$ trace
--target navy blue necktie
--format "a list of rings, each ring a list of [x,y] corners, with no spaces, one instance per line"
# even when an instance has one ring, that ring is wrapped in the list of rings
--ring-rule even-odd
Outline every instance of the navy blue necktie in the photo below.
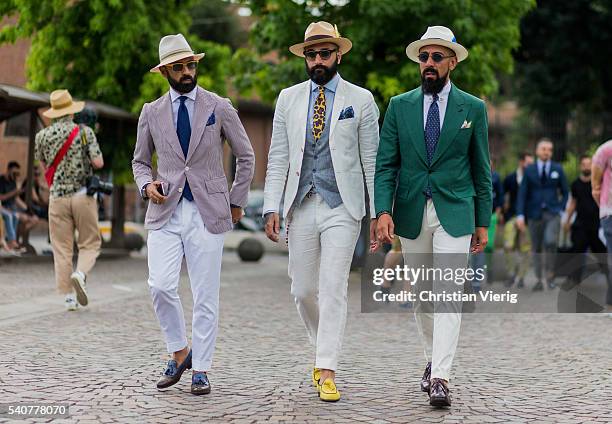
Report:
[[[178,111],[177,124],[177,133],[180,144],[185,157],[186,158],[188,153],[189,143],[191,132],[189,117],[185,102],[187,98],[186,96],[179,96],[180,104]],[[183,192],[183,197],[190,201],[193,201],[193,196],[188,181],[186,180]]]
[[[440,135],[440,119],[438,101],[438,95],[433,93],[433,100],[428,112],[424,133],[428,165],[432,165],[431,164]],[[425,191],[426,197],[431,198],[431,187],[428,185]]]

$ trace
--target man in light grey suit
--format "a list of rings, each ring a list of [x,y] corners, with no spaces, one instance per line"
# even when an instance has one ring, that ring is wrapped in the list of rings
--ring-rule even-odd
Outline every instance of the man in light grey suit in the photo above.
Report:
[[[340,37],[336,27],[326,22],[315,22],[307,28],[304,42],[291,46],[290,51],[300,57],[304,57],[310,79],[281,91],[276,106],[264,193],[264,209],[267,236],[274,241],[279,240],[279,211],[283,189],[285,193],[283,215],[286,219],[289,254],[289,274],[292,280],[291,291],[316,353],[312,379],[322,401],[336,401],[341,398],[335,384],[335,375],[346,321],[348,275],[365,208],[364,176],[369,196],[371,216],[374,216],[373,201],[373,182],[378,141],[378,109],[371,93],[342,79],[337,72],[337,66],[353,44],[346,38]],[[374,220],[370,228],[372,236],[375,228]]]
[[[179,34],[162,37],[159,48],[160,63],[150,72],[160,72],[170,83],[170,91],[155,101],[144,105],[139,119],[137,139],[132,165],[135,180],[144,199],[149,200],[144,227],[149,230],[147,243],[149,274],[148,282],[155,311],[161,327],[171,359],[156,386],[161,389],[176,384],[186,369],[193,368],[191,392],[198,395],[211,392],[207,372],[210,368],[217,334],[220,273],[224,236],[242,216],[254,170],[254,155],[250,142],[234,108],[229,101],[203,89],[197,85],[197,63],[205,54],[195,54],[183,36]],[[183,309],[178,294],[180,271],[183,257],[185,257],[194,300],[192,327],[192,350],[188,346]],[[223,140],[228,141],[236,158],[236,173],[232,187],[229,191],[223,165]],[[152,155],[157,152],[157,177],[153,178]]]

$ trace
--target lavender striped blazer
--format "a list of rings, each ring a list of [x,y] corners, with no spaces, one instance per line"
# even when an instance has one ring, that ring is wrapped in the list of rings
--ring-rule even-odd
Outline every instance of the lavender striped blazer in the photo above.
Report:
[[[152,230],[161,228],[170,218],[180,199],[186,178],[188,179],[193,196],[206,228],[212,233],[218,234],[232,229],[230,203],[242,207],[246,205],[249,189],[254,173],[254,155],[252,147],[236,111],[228,100],[198,87],[191,126],[192,130],[187,157],[183,154],[173,122],[170,95],[166,94],[153,102],[144,105],[139,118],[137,137],[132,166],[135,181],[139,189],[153,180],[152,153],[157,152],[157,175],[155,179],[168,183],[168,200],[163,204],[148,203],[144,227]],[[222,162],[224,138],[228,141],[236,158],[236,174],[231,190],[229,190]],[[214,112],[215,119],[210,119]]]

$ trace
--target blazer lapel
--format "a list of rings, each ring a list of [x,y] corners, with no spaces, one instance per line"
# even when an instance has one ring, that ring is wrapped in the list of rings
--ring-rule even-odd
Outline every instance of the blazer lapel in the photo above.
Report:
[[[300,147],[304,146],[306,138],[307,121],[310,96],[310,80],[307,80],[303,88],[297,92],[297,97],[295,103],[296,110],[295,111],[295,120],[293,124],[294,131],[292,139],[294,139],[300,143]]]
[[[406,124],[408,128],[408,132],[413,143],[416,151],[423,163],[427,164],[424,136],[423,109],[423,95],[421,90],[415,90],[411,96],[405,99],[402,103],[405,106],[401,112],[401,116],[406,118],[404,121],[402,118],[401,122]]]
[[[158,122],[167,141],[171,146],[172,148],[183,161],[185,159],[174,125],[170,93],[168,92],[163,98],[158,108]]]
[[[339,78],[338,84],[337,86],[333,104],[332,114],[330,118],[330,124],[329,141],[331,146],[332,136],[340,115],[340,114],[344,107],[345,101],[345,91],[346,86],[342,78]]]
[[[191,125],[191,134],[186,162],[191,158],[201,141],[203,137],[209,117],[214,110],[216,103],[212,96],[209,95],[205,90],[198,86],[195,102],[193,115]]]
[[[438,144],[432,160],[432,165],[435,163],[449,146],[454,139],[460,129],[463,122],[467,116],[467,109],[464,105],[464,100],[462,95],[458,92],[453,84],[449,94],[445,117]]]

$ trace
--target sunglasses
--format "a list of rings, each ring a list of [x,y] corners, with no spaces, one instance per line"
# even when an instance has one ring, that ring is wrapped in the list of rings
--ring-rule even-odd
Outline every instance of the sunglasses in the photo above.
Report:
[[[330,58],[332,54],[332,53],[337,51],[337,49],[331,49],[333,50],[326,49],[322,49],[324,50],[309,50],[304,52],[305,57],[310,61],[314,61],[315,60],[317,55],[319,55],[320,56],[322,60],[326,60]]]
[[[435,52],[431,54],[431,56],[432,60],[436,63],[440,63],[443,59],[454,57],[456,55],[445,56],[441,53],[437,52]],[[418,55],[419,62],[426,63],[428,60],[430,55],[429,52],[423,52]]]
[[[167,68],[171,68],[173,72],[182,72],[184,68],[184,66],[186,66],[188,70],[195,70],[197,67],[198,62],[196,61],[189,61],[191,62],[182,63],[184,62],[171,64],[170,65],[166,65]]]

